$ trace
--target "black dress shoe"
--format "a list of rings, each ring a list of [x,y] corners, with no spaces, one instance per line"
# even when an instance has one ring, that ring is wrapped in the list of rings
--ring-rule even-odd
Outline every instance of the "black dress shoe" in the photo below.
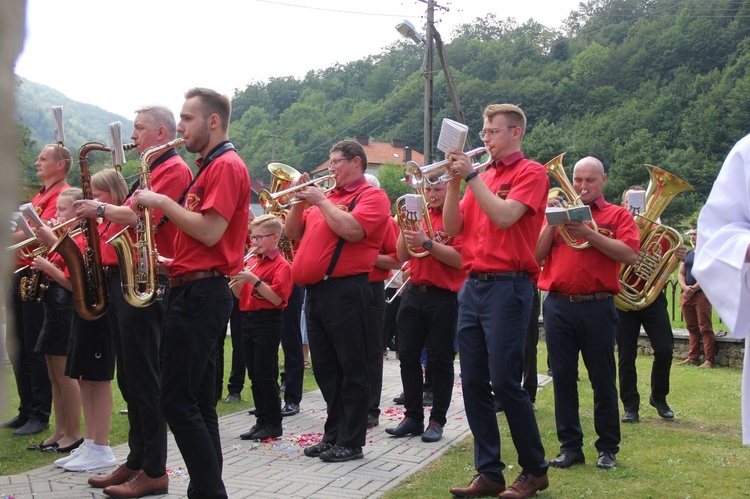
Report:
[[[327,442],[320,442],[311,446],[305,447],[303,451],[306,457],[319,457],[322,453],[331,449],[333,445]]]
[[[393,400],[394,404],[399,405],[403,405],[405,402],[405,397],[404,392],[401,392],[398,396],[393,398]]]
[[[423,395],[423,399],[422,404],[425,407],[431,407],[433,404],[433,394],[431,390],[426,390]]]
[[[275,425],[266,424],[255,432],[252,436],[252,440],[261,441],[272,440],[281,437],[283,433],[282,425],[275,426]]]
[[[639,416],[638,411],[628,411],[626,410],[621,420],[622,423],[635,423],[639,421]]]
[[[666,402],[659,402],[655,400],[652,396],[649,401],[650,405],[656,408],[659,416],[664,419],[672,419],[675,417],[673,412]]]
[[[64,447],[60,447],[41,449],[45,452],[68,453],[79,448],[83,443],[85,439],[81,438],[79,440],[68,446]]]
[[[442,438],[443,434],[443,428],[440,424],[435,421],[430,421],[428,426],[421,437],[422,441],[427,442],[437,442]]]
[[[371,428],[375,427],[379,425],[379,417],[372,414],[368,414],[367,419],[366,428]]]
[[[260,430],[262,425],[260,425],[256,423],[256,424],[251,427],[248,431],[243,433],[240,435],[240,439],[245,440],[250,440],[254,438],[254,434],[256,433]]]
[[[385,432],[395,437],[402,437],[410,434],[415,436],[422,435],[424,431],[424,425],[413,420],[405,417],[402,421],[397,427],[393,428],[386,428]]]
[[[41,444],[29,445],[26,450],[34,451],[35,450],[46,451],[49,449],[50,452],[55,452],[58,447],[57,441],[50,444],[45,445],[43,441],[39,443]]]
[[[579,464],[585,464],[585,458],[584,454],[580,451],[576,452],[572,451],[562,451],[557,457],[549,461],[550,466],[563,469],[568,468],[574,465]]]
[[[616,459],[615,454],[611,453],[601,452],[600,451],[596,466],[601,469],[611,469],[617,467],[617,463]]]
[[[0,428],[6,428],[17,429],[23,427],[29,420],[20,416],[15,416],[9,420],[4,422],[0,424]]]
[[[224,403],[236,403],[241,401],[241,394],[239,393],[229,393],[229,394],[224,401]]]
[[[250,408],[252,409],[248,410],[248,414],[251,415],[255,415],[256,413],[256,408]]]
[[[299,404],[293,403],[287,403],[283,408],[281,411],[281,416],[284,417],[292,416],[297,414],[300,412],[300,408]]]
[[[343,462],[351,460],[362,459],[363,457],[362,447],[344,447],[336,445],[330,449],[320,454],[320,459],[327,462]]]
[[[38,420],[30,419],[25,425],[13,431],[13,435],[18,436],[31,435],[40,433],[45,430],[49,428],[49,424]]]

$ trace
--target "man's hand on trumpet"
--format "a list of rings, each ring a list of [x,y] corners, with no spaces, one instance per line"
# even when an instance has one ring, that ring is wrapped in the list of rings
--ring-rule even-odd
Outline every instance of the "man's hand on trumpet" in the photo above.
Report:
[[[446,155],[446,159],[452,161],[444,166],[447,173],[453,172],[457,173],[459,179],[463,179],[474,171],[473,160],[463,151],[459,149],[450,149]],[[452,181],[456,181],[454,178]]]
[[[314,206],[318,206],[322,201],[326,200],[325,191],[316,185],[310,185],[295,192],[295,196],[297,199],[301,199]],[[310,181],[309,173],[305,173],[300,176],[298,182],[294,185],[299,185]]]

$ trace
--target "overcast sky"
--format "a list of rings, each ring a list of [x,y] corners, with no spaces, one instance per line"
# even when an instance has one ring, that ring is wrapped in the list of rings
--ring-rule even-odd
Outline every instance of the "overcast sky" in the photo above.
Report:
[[[426,0],[375,0],[370,2],[342,0],[27,0],[27,30],[24,50],[16,65],[16,74],[60,91],[71,99],[93,104],[132,120],[135,108],[149,104],[164,104],[179,113],[185,90],[197,86],[210,87],[229,95],[253,82],[286,76],[302,77],[308,72],[359,59],[377,53],[401,38],[394,25],[406,18],[422,32],[426,16]],[[524,1],[444,0],[435,3],[448,7],[449,11],[436,9],[437,28],[447,44],[454,27],[492,12],[500,18],[513,17],[520,23],[532,18],[549,27],[557,28],[572,10],[576,10],[580,0],[528,0]]]

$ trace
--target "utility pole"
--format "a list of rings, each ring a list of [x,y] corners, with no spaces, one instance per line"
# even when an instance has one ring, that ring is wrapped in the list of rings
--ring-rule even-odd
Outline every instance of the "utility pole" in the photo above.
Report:
[[[425,164],[431,164],[433,161],[433,139],[432,135],[433,125],[433,53],[434,45],[433,41],[434,17],[434,12],[435,4],[434,0],[427,0],[427,19],[425,39],[425,60],[424,69],[425,81],[424,104],[424,150]]]
[[[276,138],[280,138],[284,137],[275,133],[271,133],[272,141],[272,155],[271,162],[275,162],[276,150]]]

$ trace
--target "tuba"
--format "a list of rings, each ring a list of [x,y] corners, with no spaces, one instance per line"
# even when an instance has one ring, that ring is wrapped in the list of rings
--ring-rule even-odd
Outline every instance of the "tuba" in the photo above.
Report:
[[[405,165],[404,178],[405,182],[413,188],[416,193],[403,195],[396,200],[393,206],[395,213],[395,218],[403,235],[403,230],[418,231],[423,229],[423,221],[424,219],[425,231],[430,239],[434,239],[434,232],[429,215],[427,202],[424,189],[425,182],[427,177],[420,176],[421,171],[416,162],[410,161]],[[415,248],[407,246],[407,251],[412,257],[421,258],[429,255],[429,251],[421,247]]]
[[[278,217],[285,222],[288,211],[291,204],[282,206],[282,202],[277,198],[273,198],[272,195],[279,192],[285,191],[295,182],[300,178],[301,174],[294,168],[285,164],[274,162],[268,165],[268,170],[271,174],[272,181],[271,182],[270,190],[261,190],[259,193],[259,202],[266,213],[272,214]],[[287,261],[292,262],[294,257],[294,242],[282,232],[278,245],[279,249]],[[290,198],[283,201],[287,203],[292,203]]]
[[[638,261],[633,265],[622,265],[619,276],[621,291],[614,299],[617,308],[624,311],[633,311],[640,310],[651,304],[662,290],[673,271],[677,268],[679,262],[674,252],[684,243],[680,232],[657,221],[661,214],[675,196],[684,191],[693,190],[692,186],[678,177],[660,168],[650,165],[645,165],[649,171],[650,180],[646,193],[646,207],[644,213],[635,215],[640,237]]]
[[[575,206],[583,206],[580,196],[576,192],[568,179],[563,166],[563,158],[566,153],[562,153],[545,164],[545,168],[548,174],[552,176],[558,183],[561,187],[551,189],[549,196],[557,195],[557,192],[561,192],[568,201],[563,203],[564,207]],[[575,249],[586,249],[590,247],[589,241],[580,241],[573,238],[564,227],[562,224],[557,227],[558,232],[565,242],[569,246]],[[597,224],[593,221],[587,223],[595,230],[597,230]]]
[[[139,205],[136,211],[136,223],[134,230],[136,240],[133,242],[128,232],[129,227],[124,228],[108,240],[106,244],[111,244],[116,252],[118,258],[123,296],[126,302],[134,307],[141,308],[146,307],[162,297],[163,290],[158,283],[157,261],[158,255],[154,238],[155,233],[153,209]],[[182,146],[186,140],[182,138],[177,138],[167,143],[149,148],[141,154],[139,168],[140,188],[151,190],[150,162],[154,155],[168,149]]]

